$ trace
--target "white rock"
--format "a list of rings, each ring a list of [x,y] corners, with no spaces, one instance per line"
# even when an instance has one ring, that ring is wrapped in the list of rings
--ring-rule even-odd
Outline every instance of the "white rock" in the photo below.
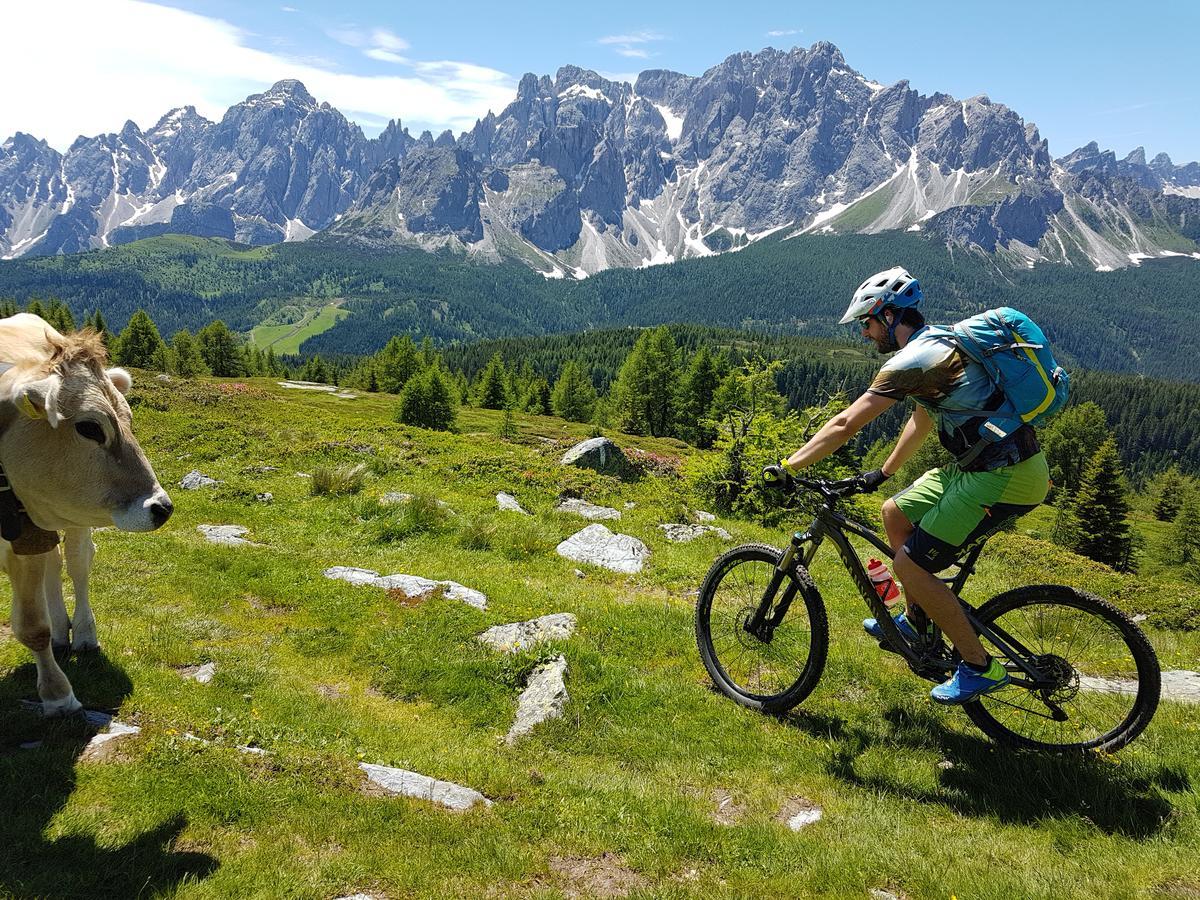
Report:
[[[198,470],[192,470],[183,477],[179,483],[180,488],[187,490],[196,490],[200,488],[215,485],[220,483],[219,481],[203,474]]]
[[[359,396],[355,393],[350,391],[337,391],[332,395],[341,399],[355,399]]]
[[[339,391],[336,386],[321,383],[302,381],[279,381],[279,386],[289,389],[309,390],[322,392],[333,393]]]
[[[511,511],[520,513],[526,515],[530,515],[527,511],[523,509],[514,496],[504,492],[496,493],[496,499],[498,507],[501,511]]]
[[[725,540],[730,540],[732,536],[724,529],[716,526],[706,525],[693,525],[672,523],[657,526],[663,530],[667,539],[673,542],[688,542],[708,534],[713,534]]]
[[[415,495],[407,492],[394,492],[387,492],[380,497],[379,503],[386,506],[395,505],[409,502],[415,499]],[[436,500],[436,504],[440,509],[450,510],[449,504],[441,500]]]
[[[559,500],[554,507],[558,511],[578,515],[591,520],[615,520],[621,518],[621,512],[613,508],[598,506],[577,498],[565,498]]]
[[[381,575],[375,571],[352,567],[336,566],[325,569],[323,573],[326,578],[346,581],[357,586],[368,585],[387,590],[397,589],[410,597],[421,597],[441,588],[447,598],[460,601],[481,610],[487,609],[487,598],[482,592],[466,587],[454,581],[436,581],[418,576],[403,574]]]
[[[593,469],[602,472],[618,472],[626,467],[627,461],[619,447],[609,439],[604,437],[597,437],[582,442],[569,449],[560,460],[561,464]]]
[[[270,492],[262,492],[256,493],[255,497],[256,501],[264,503],[269,503],[273,502],[273,494]]]
[[[107,731],[96,735],[90,740],[81,753],[81,758],[85,759],[97,756],[105,746],[115,741],[140,733],[140,727],[126,724],[113,718],[107,725]]]
[[[389,793],[426,800],[456,810],[467,810],[479,804],[490,807],[493,803],[477,791],[452,783],[435,779],[412,771],[361,762],[359,766],[371,782]]]
[[[548,719],[561,717],[568,698],[564,677],[567,667],[565,656],[558,656],[553,660],[538,667],[531,675],[525,689],[519,697],[516,718],[506,737],[506,743],[511,745],[528,733],[538,724]]]
[[[1185,670],[1169,670],[1161,672],[1161,699],[1192,703],[1200,703],[1200,672]],[[1134,695],[1137,691],[1137,681],[1089,676],[1080,676],[1080,685],[1083,689],[1105,693]]]
[[[262,546],[244,539],[244,535],[249,533],[249,529],[243,526],[235,525],[222,525],[200,524],[196,529],[203,534],[209,542],[221,545],[232,546]]]
[[[651,552],[641,541],[631,536],[610,532],[604,525],[592,524],[557,545],[556,551],[559,555],[577,562],[584,562],[603,567],[620,573],[633,574],[641,571]]]
[[[576,617],[569,613],[557,613],[522,622],[494,626],[478,636],[478,640],[503,652],[515,652],[526,649],[538,643],[553,640],[563,640],[569,638],[574,631],[577,623]]]
[[[714,514],[700,510],[692,511],[695,522],[702,524],[708,524],[714,522],[716,518]]]
[[[193,669],[188,669],[183,671],[183,678],[202,684],[207,684],[211,683],[215,676],[216,670],[216,663],[209,662]]]
[[[788,827],[794,831],[798,831],[802,828],[818,821],[823,817],[823,811],[818,807],[814,807],[801,810],[788,818],[787,823]]]

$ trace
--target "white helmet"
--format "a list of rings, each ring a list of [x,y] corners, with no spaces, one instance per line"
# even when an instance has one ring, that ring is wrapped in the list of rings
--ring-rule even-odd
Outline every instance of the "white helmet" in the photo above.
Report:
[[[851,302],[839,324],[845,324],[864,317],[877,314],[886,307],[905,308],[914,308],[919,306],[923,296],[919,282],[902,267],[898,266],[873,275],[864,281],[855,292]]]

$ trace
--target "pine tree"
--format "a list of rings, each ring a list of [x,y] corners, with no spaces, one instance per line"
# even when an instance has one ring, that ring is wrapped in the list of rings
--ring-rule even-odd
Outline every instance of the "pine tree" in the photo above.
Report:
[[[169,370],[177,375],[187,378],[208,374],[209,370],[200,352],[199,344],[191,333],[185,329],[179,331],[173,336],[171,345]]]
[[[244,366],[237,339],[222,320],[218,319],[207,325],[198,332],[196,336],[203,357],[212,374],[219,377],[236,377],[244,374]]]
[[[395,419],[400,423],[436,430],[449,430],[453,427],[456,416],[456,406],[447,377],[438,365],[431,365],[422,372],[409,379],[400,393]]]
[[[47,320],[48,312],[45,306],[37,299],[33,299],[28,304],[26,308],[26,312],[40,317]]]
[[[148,369],[157,368],[164,360],[166,348],[157,328],[148,314],[140,308],[130,319],[126,327],[115,340],[114,359],[116,365]]]
[[[1173,521],[1181,505],[1183,496],[1187,487],[1187,482],[1177,466],[1172,466],[1153,478],[1148,485],[1148,492],[1151,499],[1153,515],[1160,521]]]
[[[379,390],[388,393],[399,393],[409,379],[423,368],[423,362],[416,346],[408,335],[391,337],[385,347],[375,355],[376,376]]]
[[[675,403],[678,436],[697,447],[710,448],[715,437],[715,429],[708,418],[712,405],[715,391],[720,381],[715,361],[706,346],[702,346],[692,357],[678,387]]]
[[[1079,487],[1074,499],[1073,510],[1077,524],[1078,536],[1075,551],[1118,569],[1129,569],[1131,548],[1130,505],[1115,441],[1111,437],[1104,441],[1083,470]]]
[[[570,421],[586,422],[591,419],[596,402],[596,393],[589,377],[587,377],[579,363],[572,359],[565,363],[555,384],[551,397],[551,405],[555,415]]]
[[[74,318],[69,308],[61,301],[56,299],[52,301],[47,311],[46,320],[61,333],[65,334],[75,331],[76,327]]]
[[[669,434],[674,416],[673,394],[678,368],[678,351],[670,331],[664,325],[651,331],[643,332],[622,367],[613,391],[614,402],[622,429],[630,433],[660,436]]]
[[[1040,434],[1040,443],[1046,455],[1052,480],[1057,491],[1069,497],[1078,490],[1084,469],[1104,441],[1111,433],[1105,414],[1101,408],[1092,402],[1085,402],[1068,408],[1056,417]]]
[[[91,319],[86,324],[91,326],[95,331],[99,333],[106,346],[112,346],[112,336],[108,329],[107,324],[100,310],[97,309]]]
[[[480,377],[476,390],[477,405],[482,408],[499,410],[505,408],[509,401],[508,378],[504,363],[498,351],[492,356]]]
[[[1170,533],[1167,556],[1169,561],[1182,564],[1200,562],[1200,486],[1191,485],[1183,491]]]

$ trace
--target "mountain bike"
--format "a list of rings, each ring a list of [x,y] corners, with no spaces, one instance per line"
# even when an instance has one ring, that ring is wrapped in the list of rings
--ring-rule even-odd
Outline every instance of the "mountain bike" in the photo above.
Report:
[[[1145,730],[1159,704],[1160,670],[1156,655],[1144,633],[1128,616],[1098,596],[1062,585],[1032,585],[1005,591],[976,608],[960,597],[982,551],[987,535],[960,554],[953,576],[944,577],[987,650],[1004,664],[1012,684],[962,706],[971,721],[996,742],[1021,748],[1059,751],[1119,749]],[[948,679],[960,660],[934,623],[929,633],[911,642],[898,630],[848,538],[857,535],[890,560],[894,551],[869,527],[838,512],[839,501],[862,491],[854,478],[838,481],[795,479],[795,485],[821,497],[814,519],[806,531],[795,533],[785,551],[762,544],[747,544],[726,552],[714,562],[701,585],[695,613],[695,634],[702,661],[718,690],[741,705],[777,715],[800,704],[816,688],[826,661],[830,633],[825,606],[808,568],[825,539],[830,540],[886,638],[879,645],[900,655],[916,675],[937,683]]]

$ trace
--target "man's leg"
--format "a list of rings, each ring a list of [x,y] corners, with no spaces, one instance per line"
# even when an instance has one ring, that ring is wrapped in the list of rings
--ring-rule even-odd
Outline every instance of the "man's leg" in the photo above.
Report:
[[[962,658],[973,665],[982,666],[987,662],[988,656],[960,606],[958,599],[944,582],[917,564],[903,547],[897,553],[895,560],[896,575],[903,585],[910,604],[914,604],[933,619],[954,645]]]

